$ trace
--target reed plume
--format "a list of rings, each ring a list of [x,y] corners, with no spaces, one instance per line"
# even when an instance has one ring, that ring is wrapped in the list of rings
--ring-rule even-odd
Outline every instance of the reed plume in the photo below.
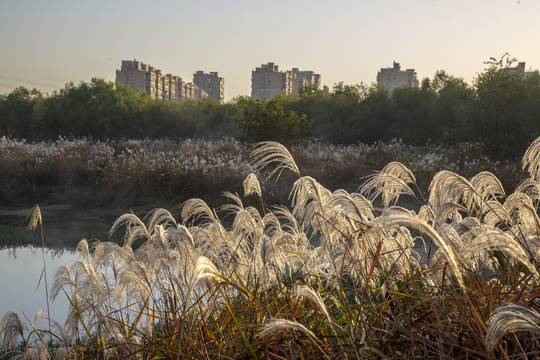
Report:
[[[273,320],[268,320],[258,332],[256,336],[261,337],[267,336],[267,335],[278,331],[291,330],[297,330],[308,335],[312,340],[319,341],[313,332],[308,329],[303,325],[297,322],[289,320],[283,319],[271,319]]]
[[[523,169],[527,169],[530,175],[532,180],[538,183],[540,179],[540,137],[535,139],[532,143],[528,148],[525,153],[522,160],[522,165]]]
[[[277,173],[277,178],[279,178],[284,170],[290,170],[300,178],[300,172],[293,158],[290,153],[282,144],[271,141],[256,143],[251,149],[251,156],[255,162],[255,166],[260,170],[274,163],[275,167],[270,173],[269,177]]]
[[[244,192],[244,196],[248,196],[254,194],[255,194],[259,197],[262,197],[262,193],[261,189],[260,184],[255,174],[251,173],[246,177],[246,178],[243,183]]]
[[[415,196],[414,191],[406,184],[412,184],[416,185],[416,179],[412,172],[402,164],[398,162],[392,162],[387,165],[379,172],[369,177],[367,181],[360,187],[360,192],[366,196],[372,201],[379,196],[381,196],[383,205],[386,209],[390,204],[392,202],[397,202],[401,194],[405,194],[413,197]]]
[[[0,337],[2,346],[7,349],[10,344],[15,345],[17,342],[17,337],[20,337],[24,342],[24,332],[26,327],[23,322],[20,316],[16,313],[12,311],[8,311],[4,315],[0,321]]]
[[[521,331],[528,331],[540,336],[540,314],[525,307],[513,304],[509,304],[498,308],[493,311],[486,323],[488,327],[484,342],[488,351],[492,351],[504,336],[509,333]]]

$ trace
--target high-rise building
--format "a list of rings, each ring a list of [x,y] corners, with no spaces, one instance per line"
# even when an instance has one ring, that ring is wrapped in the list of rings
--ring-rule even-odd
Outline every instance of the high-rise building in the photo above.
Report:
[[[211,72],[208,74],[203,73],[205,72],[198,70],[193,76],[193,83],[200,89],[207,93],[209,97],[213,99],[219,104],[224,102],[224,79],[221,77],[219,77],[217,72]]]
[[[283,92],[288,93],[288,82],[283,72],[279,71],[279,66],[269,62],[268,64],[264,64],[252,71],[252,86],[251,97],[261,99],[270,99]]]
[[[165,99],[169,100],[190,99],[200,100],[200,99],[208,96],[208,94],[191,83],[184,83],[180,77],[171,74],[163,75],[162,71],[153,67],[136,60],[123,60],[122,65],[120,70],[116,70],[116,82],[132,88],[137,89],[146,93],[153,99]]]
[[[271,62],[259,66],[253,71],[251,81],[252,85],[251,97],[253,98],[269,100],[281,93],[289,94],[294,93],[298,93],[300,89],[306,86],[315,86],[320,89],[320,75],[316,74],[312,71],[299,71],[296,67],[288,71],[280,71],[279,66]]]
[[[415,69],[407,69],[404,71],[401,70],[400,64],[393,61],[393,68],[381,68],[377,75],[377,84],[384,86],[391,92],[396,88],[403,86],[419,87],[419,83]]]
[[[317,89],[319,89],[321,85],[320,79],[320,75],[316,74],[312,71],[300,71],[296,68],[293,68],[292,71],[293,76],[292,93],[298,93],[302,88],[314,86]]]
[[[166,74],[163,79],[163,98],[169,100],[175,100],[176,98],[176,90],[177,76],[174,76],[170,74]]]
[[[161,70],[157,69],[156,72],[156,97],[159,99],[163,99],[163,92],[164,82],[163,75]]]

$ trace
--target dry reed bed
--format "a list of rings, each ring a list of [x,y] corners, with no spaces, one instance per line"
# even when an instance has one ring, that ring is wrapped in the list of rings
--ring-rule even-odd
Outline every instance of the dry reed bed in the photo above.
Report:
[[[240,192],[243,179],[255,170],[251,164],[247,145],[232,139],[208,140],[184,140],[177,142],[166,140],[134,140],[111,142],[60,139],[54,142],[28,143],[4,138],[0,138],[0,167],[3,171],[0,177],[0,194],[6,204],[20,204],[21,200],[29,203],[60,202],[72,199],[80,200],[86,204],[96,202],[96,206],[113,203],[119,206],[173,206],[193,197],[202,197],[215,207],[222,201],[221,194],[224,189],[234,192]],[[362,178],[371,174],[393,161],[401,162],[416,174],[418,187],[425,193],[432,178],[439,171],[448,169],[468,178],[483,170],[496,173],[507,190],[513,189],[524,175],[517,162],[501,162],[488,160],[481,145],[468,143],[452,147],[430,146],[418,147],[407,145],[397,140],[387,144],[341,146],[314,142],[291,148],[291,152],[303,174],[313,177],[326,187],[331,189],[342,188],[350,192],[357,190]],[[271,203],[287,204],[288,188],[277,186],[271,181],[260,179],[265,200]],[[68,199],[51,199],[51,194]]]
[[[61,139],[55,142],[29,143],[1,138],[0,143],[0,167],[5,170],[0,180],[8,186],[3,186],[3,197],[6,201],[23,197],[32,194],[34,199],[40,195],[36,189],[43,188],[42,192],[72,193],[72,199],[81,195],[75,191],[81,188],[87,188],[86,194],[83,192],[83,200],[95,200],[100,197],[106,203],[112,202],[143,205],[161,200],[182,201],[188,198],[189,194],[205,194],[218,198],[223,188],[219,188],[219,181],[228,186],[241,182],[253,169],[248,160],[244,145],[231,139],[225,139],[209,141],[201,140],[185,140],[178,143],[166,140],[131,140],[116,142],[94,142],[83,139],[77,140],[67,140]]]
[[[0,324],[0,341],[7,356],[73,358],[205,359],[272,358],[301,359],[326,358],[335,359],[398,358],[507,359],[540,357],[539,273],[540,225],[538,206],[540,199],[540,138],[533,143],[523,158],[523,167],[531,174],[509,196],[493,173],[483,171],[467,178],[445,169],[434,174],[427,194],[419,191],[414,173],[402,163],[392,162],[360,184],[359,192],[326,189],[314,177],[305,175],[286,148],[274,142],[261,143],[249,151],[256,170],[244,177],[243,197],[226,192],[229,201],[216,210],[197,197],[184,203],[178,220],[165,209],[155,209],[144,220],[127,213],[116,221],[111,231],[125,230],[124,244],[79,242],[80,261],[57,269],[51,296],[68,296],[72,304],[66,320],[48,325],[45,313],[39,313],[27,329],[17,313],[6,313]],[[293,178],[290,207],[269,205],[263,199],[260,178],[269,174]],[[416,198],[423,205],[416,213],[398,205],[404,195]],[[144,242],[140,249],[131,248],[135,240]],[[374,210],[373,201],[381,202],[383,210]],[[246,199],[256,199],[255,206],[245,206]],[[421,246],[425,259],[413,248]],[[313,144],[312,153],[321,145]]]

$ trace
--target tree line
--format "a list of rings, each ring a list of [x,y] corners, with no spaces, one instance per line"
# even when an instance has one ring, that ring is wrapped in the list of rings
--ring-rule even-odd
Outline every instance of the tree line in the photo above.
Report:
[[[524,74],[511,66],[515,60],[506,55],[486,62],[487,68],[470,84],[441,70],[432,77],[423,79],[419,88],[402,87],[390,92],[383,86],[361,84],[355,85],[335,84],[332,90],[322,90],[308,87],[293,95],[281,95],[267,102],[245,97],[238,97],[224,104],[218,104],[211,99],[173,101],[152,99],[142,92],[96,78],[79,84],[70,83],[49,95],[22,87],[0,97],[0,137],[23,138],[29,141],[54,140],[60,136],[70,138],[84,137],[95,140],[141,138],[212,138],[226,136],[236,137],[249,142],[273,140],[289,143],[315,138],[324,141],[343,144],[385,142],[398,137],[408,144],[421,145],[431,143],[454,144],[465,141],[482,142],[495,157],[506,158],[520,156],[530,142],[540,135],[540,75],[536,72]]]

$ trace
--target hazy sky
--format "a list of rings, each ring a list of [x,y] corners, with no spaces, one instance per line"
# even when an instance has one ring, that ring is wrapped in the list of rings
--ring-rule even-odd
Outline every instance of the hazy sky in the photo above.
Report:
[[[392,66],[394,59],[405,68],[416,68],[419,78],[430,77],[440,68],[471,83],[486,66],[482,63],[492,57],[500,58],[506,52],[520,61],[525,61],[527,68],[540,69],[540,0],[275,0],[271,1],[245,0],[138,1],[108,0],[0,0],[0,94],[8,93],[18,86],[36,87],[47,93],[62,88],[69,80],[77,83],[97,77],[113,81],[122,60],[136,59],[169,73],[180,76],[186,81],[192,81],[195,70],[216,71],[225,79],[225,99],[240,95],[249,95],[251,91],[251,71],[263,63],[275,62],[283,71],[295,67],[321,74],[322,82],[330,87],[341,81],[350,84],[375,82],[378,69]]]

